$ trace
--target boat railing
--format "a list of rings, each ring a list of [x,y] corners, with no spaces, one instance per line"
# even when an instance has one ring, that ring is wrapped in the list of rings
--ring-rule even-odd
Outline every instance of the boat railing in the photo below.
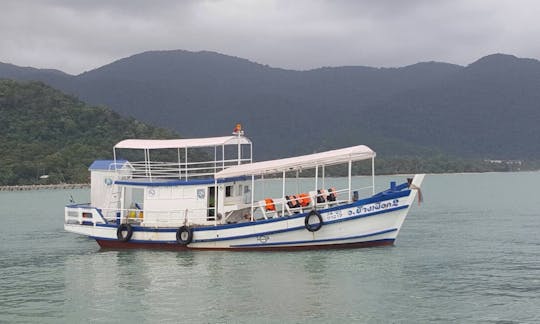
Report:
[[[124,223],[139,224],[149,226],[176,226],[198,224],[210,225],[215,223],[215,217],[208,212],[211,211],[215,215],[214,208],[187,209],[183,209],[163,211],[132,208],[123,209],[109,208],[98,209],[87,205],[75,205],[67,206],[65,210],[65,224],[71,224],[94,225],[102,223]],[[218,220],[221,218],[218,213]]]
[[[170,210],[165,211],[159,210],[150,210],[142,208],[127,208],[123,209],[113,208],[105,208],[99,209],[86,204],[78,204],[65,207],[65,224],[73,224],[94,225],[105,223],[125,223],[140,224],[144,226],[160,226],[204,225],[221,224],[229,220],[229,217],[234,210],[223,215],[213,207]],[[360,197],[355,192],[372,190],[370,186],[350,190],[347,188],[334,191],[335,197],[334,201],[328,198],[328,192],[310,191],[307,195],[309,202],[297,207],[290,207],[287,197],[272,198],[271,203],[273,207],[269,208],[268,202],[264,199],[242,206],[242,216],[251,209],[253,213],[247,218],[252,221],[277,217],[290,216],[300,213],[308,212],[313,209],[324,209],[352,202]],[[316,198],[324,196],[324,201],[320,202]],[[244,221],[244,217],[239,221]]]
[[[77,204],[65,207],[65,224],[73,224],[90,225],[103,224],[107,222],[102,213],[100,209],[90,206],[90,204]]]
[[[109,171],[119,170],[123,170],[124,171],[127,169],[129,169],[133,167],[128,163],[126,166],[126,161],[124,161],[118,162],[114,161],[109,163],[108,168]]]
[[[222,160],[198,162],[181,163],[175,162],[161,162],[155,161],[149,162],[141,161],[131,162],[133,178],[167,178],[186,179],[196,177],[204,177],[213,176],[215,173],[235,165],[252,162],[250,159],[231,159],[227,160]]]
[[[286,197],[272,198],[260,200],[253,203],[253,220],[264,218],[265,219],[286,216],[291,216],[295,214],[304,213],[314,209],[324,209],[352,202],[359,199],[361,191],[371,192],[372,186],[365,187],[355,188],[350,190],[347,188],[333,191],[334,198],[329,198],[329,191],[311,191],[308,193],[302,194],[286,195]],[[295,199],[290,197],[295,195]],[[320,197],[324,199],[316,199]]]
[[[214,207],[198,208],[161,211],[141,209],[128,209],[120,210],[116,209],[115,212],[121,212],[121,219],[127,222],[138,222],[143,223],[148,226],[179,226],[183,224],[202,224],[206,225],[221,224],[228,220],[231,212],[225,213],[225,217],[218,211],[216,220],[216,211]],[[310,203],[298,208],[292,208],[288,206],[288,202],[286,198],[277,198],[273,199],[275,211],[275,216],[290,216],[299,213],[307,212],[313,209],[324,209],[352,202],[354,199],[354,192],[371,190],[371,186],[356,188],[350,192],[352,192],[349,199],[349,188],[334,190],[335,200],[327,200],[328,192],[319,194],[315,191],[309,192]],[[267,213],[265,200],[253,201],[253,216],[249,220],[255,220],[271,218],[271,213]],[[251,204],[246,204],[240,209],[247,212],[250,208]],[[325,196],[325,200],[322,204],[317,202],[317,197]],[[152,216],[150,221],[144,218],[145,214]],[[114,220],[118,221],[119,217],[118,213]]]
[[[364,191],[369,194],[372,192],[373,188],[372,186],[368,186],[364,187],[356,188],[351,188],[350,190],[347,188],[336,190],[336,202],[341,203],[348,203],[359,199],[360,195],[361,194],[359,193]]]

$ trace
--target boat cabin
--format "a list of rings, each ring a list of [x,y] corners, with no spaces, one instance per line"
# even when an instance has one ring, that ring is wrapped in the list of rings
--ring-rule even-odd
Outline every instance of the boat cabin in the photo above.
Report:
[[[250,203],[250,184],[246,177],[235,177],[216,180],[214,174],[231,166],[252,162],[252,145],[249,139],[239,133],[232,136],[194,139],[142,140],[131,139],[122,141],[114,146],[114,160],[97,160],[89,168],[91,175],[91,206],[100,210],[104,218],[108,221],[116,220],[121,222],[126,219],[130,222],[148,226],[174,226],[190,224],[205,225],[214,224],[223,221],[223,214],[239,210]],[[132,150],[139,151],[142,160],[129,161],[122,156],[134,156]]]
[[[348,203],[358,199],[358,188],[353,189],[351,183],[351,167],[353,161],[372,160],[372,185],[360,189],[374,190],[374,152],[368,147],[363,145],[290,158],[252,163],[252,142],[240,130],[234,132],[232,136],[206,138],[154,140],[128,139],[115,144],[113,152],[114,160],[97,160],[90,166],[91,178],[91,207],[96,210],[85,220],[94,223],[101,218],[106,223],[129,223],[152,227],[204,226],[245,222],[289,216]],[[310,168],[315,170],[313,188],[304,192],[291,192],[286,190],[286,175]],[[348,185],[344,188],[327,187],[325,183],[325,165],[348,164]],[[282,179],[282,193],[271,197],[261,197],[259,192],[255,196],[256,180],[269,176]],[[84,210],[76,212],[70,209],[66,217],[77,218],[78,223],[85,222]]]

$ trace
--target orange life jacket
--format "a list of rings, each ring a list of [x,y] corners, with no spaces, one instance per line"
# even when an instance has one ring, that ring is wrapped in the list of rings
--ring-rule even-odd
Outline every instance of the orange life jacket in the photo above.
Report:
[[[265,200],[265,205],[266,211],[275,211],[275,205],[273,201],[273,199],[267,198]]]
[[[303,207],[305,207],[309,205],[311,201],[311,200],[308,194],[304,193],[302,193],[298,195],[300,204]]]

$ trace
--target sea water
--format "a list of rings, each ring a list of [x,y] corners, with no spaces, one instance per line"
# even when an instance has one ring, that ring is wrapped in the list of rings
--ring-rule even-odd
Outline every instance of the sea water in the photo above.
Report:
[[[89,190],[55,191],[0,192],[0,322],[99,323],[123,322],[218,323],[353,323],[447,323],[538,323],[540,317],[540,172],[428,175],[423,183],[424,204],[413,206],[394,246],[362,249],[290,252],[250,252],[101,251],[95,241],[63,231],[63,208],[71,194],[77,202],[88,201]],[[377,177],[377,189],[384,189],[392,177]],[[281,184],[277,182],[268,191],[279,191]]]

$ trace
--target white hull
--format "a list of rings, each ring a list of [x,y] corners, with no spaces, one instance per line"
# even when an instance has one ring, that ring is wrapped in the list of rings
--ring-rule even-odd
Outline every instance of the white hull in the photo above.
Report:
[[[131,237],[127,242],[117,239],[117,224],[92,224],[86,225],[65,223],[65,230],[95,238],[102,247],[121,248],[198,249],[228,249],[232,250],[261,249],[306,249],[330,247],[351,247],[385,245],[393,244],[411,206],[414,202],[417,190],[403,190],[398,192],[376,196],[349,204],[318,210],[322,218],[322,225],[318,231],[310,231],[306,228],[305,219],[308,213],[253,222],[212,226],[193,227],[192,241],[188,244],[178,244],[177,239],[177,227],[152,227],[134,226]],[[419,187],[424,175],[417,175],[412,184]]]

